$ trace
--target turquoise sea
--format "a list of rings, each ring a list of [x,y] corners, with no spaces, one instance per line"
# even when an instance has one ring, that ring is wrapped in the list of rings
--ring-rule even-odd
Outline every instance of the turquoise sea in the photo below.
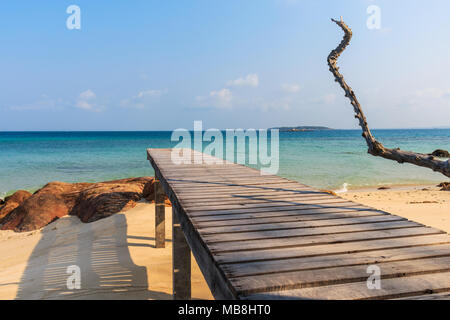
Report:
[[[50,181],[78,182],[83,181],[92,182],[136,176],[148,176],[154,174],[146,158],[146,148],[174,147],[178,142],[170,142],[171,132],[158,132],[0,132],[0,198],[18,189],[35,190]],[[340,189],[346,184],[348,189],[369,186],[396,184],[428,184],[449,180],[442,175],[425,168],[421,168],[406,164],[401,165],[394,162],[369,155],[360,130],[328,130],[308,132],[280,132],[280,164],[279,175],[319,188]],[[401,129],[397,130],[373,130],[374,135],[388,147],[399,147],[406,150],[429,153],[438,148],[450,151],[450,129]]]

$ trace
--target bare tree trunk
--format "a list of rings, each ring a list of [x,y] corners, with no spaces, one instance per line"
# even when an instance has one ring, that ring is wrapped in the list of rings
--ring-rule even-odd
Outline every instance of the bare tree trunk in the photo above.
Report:
[[[396,161],[400,163],[409,163],[424,167],[430,168],[434,171],[439,172],[448,177],[450,177],[450,160],[444,161],[437,159],[432,155],[412,152],[400,150],[399,148],[393,149],[386,148],[378,141],[374,138],[368,126],[365,116],[353,90],[348,86],[344,79],[343,75],[339,73],[339,69],[337,66],[337,59],[349,44],[352,37],[352,31],[344,22],[341,17],[341,21],[330,19],[342,28],[345,34],[343,39],[336,49],[335,49],[329,54],[328,59],[329,70],[333,73],[336,82],[338,82],[345,92],[345,96],[349,98],[355,112],[355,116],[358,120],[363,132],[362,135],[365,139],[368,146],[368,153],[388,159]]]

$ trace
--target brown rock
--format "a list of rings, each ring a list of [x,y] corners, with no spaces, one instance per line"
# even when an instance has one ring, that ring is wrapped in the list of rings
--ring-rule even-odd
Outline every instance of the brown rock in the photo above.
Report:
[[[46,185],[13,209],[2,221],[1,230],[29,231],[35,230],[45,226],[57,219],[68,214],[77,215],[84,222],[91,222],[131,208],[135,206],[137,201],[143,198],[145,187],[153,184],[153,178],[149,177],[133,178],[102,182],[100,183],[74,183],[52,182]],[[146,192],[151,192],[148,186]]]
[[[69,210],[64,201],[61,195],[45,194],[35,194],[14,210],[2,221],[3,223],[2,230],[8,229],[19,232],[36,230],[54,221],[59,218],[68,214]]]
[[[77,201],[70,214],[78,216],[82,222],[92,222],[111,215],[115,213],[129,209],[135,206],[137,201],[141,200],[143,196],[143,192],[145,185],[148,181],[141,180],[127,181],[122,181],[118,182],[107,182],[94,184],[81,192]]]
[[[3,203],[0,207],[0,224],[4,217],[5,217],[11,212],[15,209],[29,197],[31,196],[31,193],[27,191],[23,190],[19,190],[12,195],[5,198]]]
[[[19,206],[15,209],[6,217],[2,221],[2,230],[29,231],[35,230],[40,228],[63,216],[68,214],[69,210],[75,203],[77,196],[82,188],[89,184],[80,183],[72,184],[60,182],[51,182],[40,189],[28,198]]]

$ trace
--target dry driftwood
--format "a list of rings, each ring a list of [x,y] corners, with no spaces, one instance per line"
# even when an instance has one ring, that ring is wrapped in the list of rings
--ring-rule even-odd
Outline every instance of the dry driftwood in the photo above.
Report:
[[[355,112],[355,116],[358,120],[363,132],[362,135],[365,139],[368,146],[368,153],[388,159],[396,161],[400,163],[409,163],[420,166],[429,168],[450,178],[450,160],[445,161],[438,159],[432,155],[400,150],[399,148],[391,149],[385,147],[378,141],[373,136],[368,126],[365,116],[353,90],[348,86],[337,66],[337,59],[349,44],[352,37],[352,31],[344,22],[342,18],[339,20],[330,19],[334,22],[340,27],[341,27],[345,34],[343,39],[336,49],[331,52],[328,57],[328,62],[329,68],[335,77],[335,81],[339,83],[345,92],[345,96],[349,98]]]

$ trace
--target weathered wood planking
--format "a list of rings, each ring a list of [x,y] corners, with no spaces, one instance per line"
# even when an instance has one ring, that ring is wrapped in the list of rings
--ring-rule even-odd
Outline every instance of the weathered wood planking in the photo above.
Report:
[[[195,151],[182,150],[191,152],[191,160],[195,163],[175,164],[171,159],[172,149],[148,149],[148,158],[155,170],[155,174],[172,203],[179,223],[191,250],[215,298],[220,299],[397,299],[401,298],[422,299],[447,299],[450,292],[450,236],[441,231],[382,211],[345,200],[339,197],[278,176],[261,174],[258,170],[218,159]],[[377,265],[381,271],[381,288],[373,290],[367,287],[368,269],[370,265]]]

